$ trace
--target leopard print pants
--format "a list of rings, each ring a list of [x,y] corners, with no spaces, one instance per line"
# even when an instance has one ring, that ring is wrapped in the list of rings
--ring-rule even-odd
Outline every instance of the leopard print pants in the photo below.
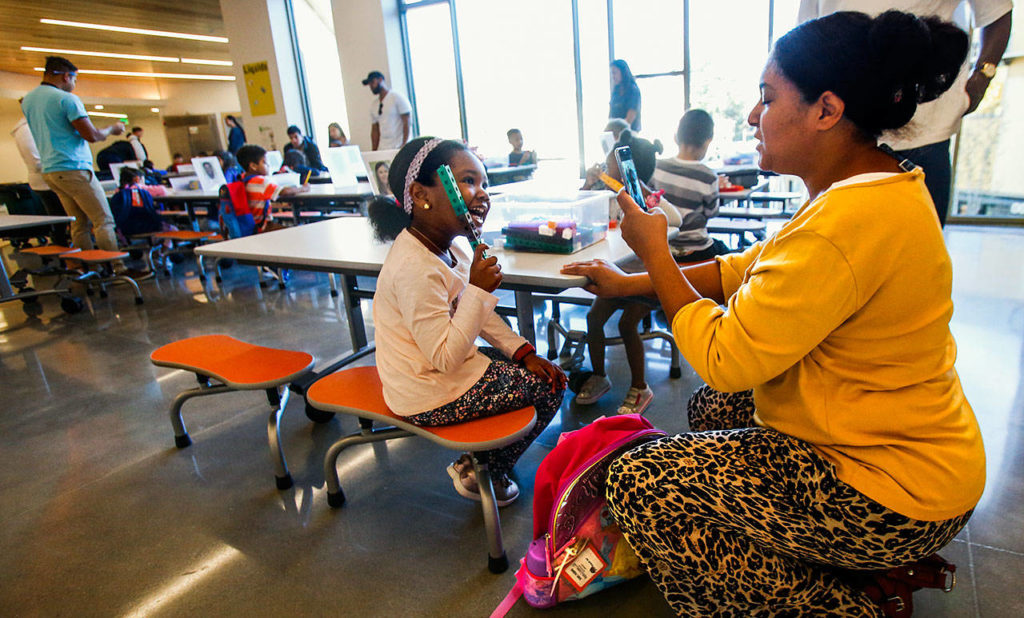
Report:
[[[691,397],[688,409],[691,432],[668,437],[636,447],[610,466],[606,496],[616,520],[674,611],[681,616],[882,616],[881,610],[851,583],[849,571],[892,568],[925,557],[950,542],[966,523],[971,513],[946,521],[914,521],[875,502],[837,479],[833,465],[806,443],[771,429],[754,426],[752,393],[723,394],[704,386]]]

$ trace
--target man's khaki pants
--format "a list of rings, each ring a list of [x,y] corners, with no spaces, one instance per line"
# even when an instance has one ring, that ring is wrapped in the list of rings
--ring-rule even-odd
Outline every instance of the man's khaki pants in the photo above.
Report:
[[[103,188],[91,170],[70,170],[45,173],[42,177],[58,196],[68,215],[76,218],[71,225],[72,239],[76,247],[85,250],[94,249],[91,233],[95,235],[98,248],[110,251],[118,251],[118,246],[115,231],[115,223]],[[115,269],[123,268],[122,262],[114,262]]]

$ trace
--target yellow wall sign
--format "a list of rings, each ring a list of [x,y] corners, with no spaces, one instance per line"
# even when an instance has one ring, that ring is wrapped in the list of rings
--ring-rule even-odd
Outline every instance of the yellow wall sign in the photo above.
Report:
[[[243,65],[244,78],[252,117],[275,114],[276,109],[267,61]]]

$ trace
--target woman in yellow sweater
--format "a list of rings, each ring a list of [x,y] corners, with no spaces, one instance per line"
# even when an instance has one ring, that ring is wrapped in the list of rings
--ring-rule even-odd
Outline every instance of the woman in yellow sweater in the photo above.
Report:
[[[631,450],[610,468],[607,499],[622,528],[674,610],[683,615],[883,615],[847,575],[849,571],[883,569],[913,562],[948,544],[966,523],[984,488],[985,459],[979,428],[954,370],[956,350],[948,325],[952,313],[950,261],[922,173],[875,143],[882,131],[906,125],[918,105],[948,89],[965,57],[968,37],[950,24],[892,11],[873,19],[860,13],[838,13],[801,25],[777,41],[760,81],[761,98],[750,113],[762,169],[801,176],[811,198],[777,234],[743,252],[680,270],[668,249],[664,215],[644,213],[622,193],[622,235],[647,266],[647,274],[627,275],[605,262],[567,265],[564,272],[589,276],[589,289],[600,296],[656,295],[670,317],[679,349],[706,383],[689,401],[690,431]]]

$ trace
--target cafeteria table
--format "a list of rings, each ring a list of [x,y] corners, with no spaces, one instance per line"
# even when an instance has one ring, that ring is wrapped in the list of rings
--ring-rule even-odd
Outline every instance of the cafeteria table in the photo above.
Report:
[[[45,233],[51,230],[54,226],[67,224],[75,219],[69,216],[4,215],[0,215],[0,237],[6,237],[13,233],[21,234],[25,232]],[[0,303],[18,300],[25,302],[30,302],[41,296],[54,294],[59,295],[66,295],[66,292],[55,289],[47,290],[37,290],[15,294],[13,290],[4,260],[0,257]]]

